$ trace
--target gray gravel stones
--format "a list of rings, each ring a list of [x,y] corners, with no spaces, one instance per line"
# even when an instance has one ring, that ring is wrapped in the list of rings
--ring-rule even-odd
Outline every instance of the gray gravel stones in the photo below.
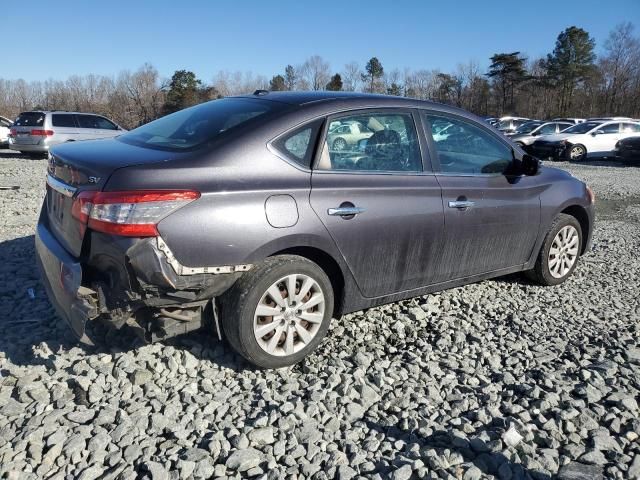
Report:
[[[337,478],[520,479],[640,479],[640,298],[640,169],[593,163],[559,166],[588,181],[597,194],[598,220],[593,246],[569,281],[555,288],[540,288],[516,276],[493,280],[351,314],[334,323],[318,351],[293,368],[276,371],[253,370],[210,334],[197,333],[161,344],[142,345],[124,331],[105,334],[109,342],[93,350],[81,347],[51,309],[33,266],[33,229],[44,191],[45,161],[27,160],[0,149],[0,183],[20,184],[21,190],[0,192],[0,298],[4,307],[0,340],[0,478],[102,478],[106,479],[309,478],[316,480]]]

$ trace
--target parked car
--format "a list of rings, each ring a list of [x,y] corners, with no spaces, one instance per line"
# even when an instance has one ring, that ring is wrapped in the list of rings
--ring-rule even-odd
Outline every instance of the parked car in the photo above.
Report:
[[[206,326],[221,335],[250,362],[261,367],[281,367],[299,361],[317,347],[328,330],[331,319],[342,314],[488,278],[523,271],[544,285],[556,285],[567,279],[590,244],[594,215],[593,194],[585,184],[562,170],[540,166],[538,160],[513,148],[508,140],[478,118],[460,109],[430,102],[390,96],[329,92],[275,92],[216,100],[174,113],[111,140],[78,142],[54,147],[50,155],[46,194],[36,232],[37,257],[49,299],[78,336],[88,342],[87,323],[102,320],[118,328],[128,324],[150,342]],[[364,125],[373,131],[354,158],[334,149],[329,134],[335,123]],[[434,141],[433,124],[456,126],[456,134]]]
[[[369,138],[374,133],[370,128],[365,125],[355,121],[349,122],[342,122],[333,127],[328,133],[329,143],[334,151],[343,151],[358,145],[361,140]]]
[[[618,141],[615,146],[615,155],[617,160],[630,164],[635,163],[640,164],[640,134],[624,138]]]
[[[0,147],[7,147],[9,141],[10,129],[13,123],[10,119],[6,118],[7,117],[0,116]]]
[[[583,118],[571,118],[561,117],[559,118],[555,118],[550,121],[552,121],[557,122],[567,122],[572,124],[576,124],[585,122],[587,120]]]
[[[10,148],[33,157],[45,156],[53,146],[61,143],[88,140],[110,138],[120,135],[126,131],[111,120],[101,115],[73,112],[51,111],[28,111],[19,114],[11,130]]]
[[[608,121],[635,121],[634,119],[627,117],[593,117],[595,118],[590,118],[586,120],[589,121],[599,121],[603,122]]]
[[[530,146],[539,136],[559,133],[573,125],[572,123],[551,121],[553,122],[532,121],[521,125],[510,138],[513,142],[517,144],[529,153]]]
[[[619,139],[640,134],[640,123],[612,121],[588,121],[571,127],[558,134],[542,136],[532,144],[531,149],[532,154],[543,159],[549,158],[554,160],[565,159],[575,161],[581,161],[587,158],[615,156],[614,148]]]
[[[525,123],[531,121],[531,119],[520,117],[501,117],[499,122],[495,126],[499,131],[506,135],[511,135],[515,133],[516,129]]]

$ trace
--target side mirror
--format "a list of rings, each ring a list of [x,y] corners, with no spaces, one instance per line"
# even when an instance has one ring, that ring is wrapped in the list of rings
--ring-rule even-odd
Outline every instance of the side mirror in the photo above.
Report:
[[[596,131],[592,133],[592,136],[600,135],[606,133],[602,130],[596,130]]]
[[[533,156],[528,154],[522,155],[521,164],[521,170],[524,175],[529,176],[534,176],[539,173],[540,165],[540,160]]]

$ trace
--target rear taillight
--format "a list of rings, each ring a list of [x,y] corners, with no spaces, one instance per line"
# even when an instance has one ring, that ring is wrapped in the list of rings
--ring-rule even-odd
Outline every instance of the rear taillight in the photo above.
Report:
[[[54,131],[50,130],[36,129],[32,129],[30,133],[33,136],[50,136],[54,135]]]
[[[73,216],[83,224],[96,231],[124,236],[139,237],[149,237],[158,236],[157,224],[169,214],[200,197],[200,192],[180,190],[181,191],[139,191],[117,192],[81,192],[74,200],[72,211]]]
[[[12,137],[15,137],[17,133],[17,129],[13,128],[10,129],[10,134],[8,134]]]

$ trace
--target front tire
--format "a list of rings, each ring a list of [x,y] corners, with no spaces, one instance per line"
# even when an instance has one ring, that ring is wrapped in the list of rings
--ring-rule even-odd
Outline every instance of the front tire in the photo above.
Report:
[[[222,298],[221,321],[224,334],[233,348],[253,365],[264,368],[280,368],[297,363],[314,350],[326,335],[333,314],[334,296],[330,280],[319,266],[303,257],[292,255],[284,255],[269,258],[242,276]]]
[[[580,162],[586,160],[587,152],[586,147],[580,144],[576,144],[571,146],[569,150],[568,155],[570,161]]]
[[[546,286],[557,285],[565,281],[572,273],[578,262],[582,245],[582,229],[577,219],[573,216],[561,213],[554,220],[545,238],[535,263],[534,268],[526,273],[531,280]]]

